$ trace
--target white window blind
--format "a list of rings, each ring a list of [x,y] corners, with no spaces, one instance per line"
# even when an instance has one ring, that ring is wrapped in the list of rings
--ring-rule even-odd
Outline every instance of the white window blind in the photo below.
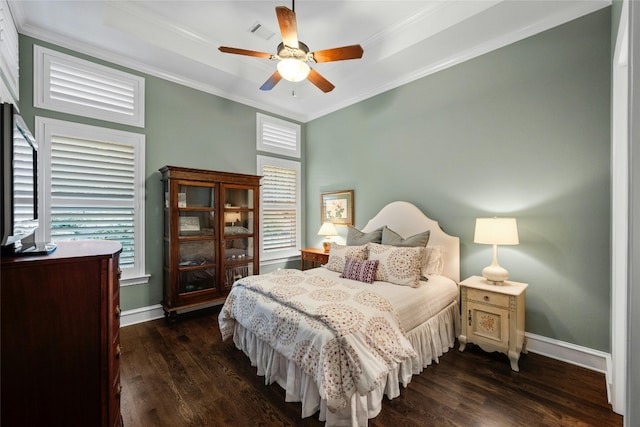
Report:
[[[130,125],[144,127],[144,78],[103,66],[36,45],[34,49],[34,86],[34,105],[37,107]]]
[[[43,154],[41,169],[43,178],[41,183],[42,193],[46,195],[40,211],[45,232],[44,240],[55,241],[97,239],[120,241],[123,249],[119,259],[124,281],[144,277],[144,135],[48,119],[37,118],[36,123]]]
[[[19,78],[20,74],[19,67],[19,35],[7,2],[3,0],[0,3],[0,98],[6,101],[16,104],[19,99]]]
[[[300,163],[295,161],[258,156],[258,172],[263,176],[261,189],[262,199],[262,225],[261,256],[263,260],[278,259],[297,255],[300,243]]]
[[[133,265],[135,256],[134,235],[134,189],[135,185],[134,168],[134,151],[132,146],[53,136],[51,148],[51,236],[52,241],[90,239],[118,240],[124,248],[119,260],[122,268],[129,268]]]
[[[300,125],[261,114],[257,112],[257,150],[291,157],[300,158]]]
[[[33,149],[30,144],[32,143],[27,140],[17,127],[14,130],[14,145],[13,158],[14,176],[13,189],[15,202],[14,221],[19,222],[27,220],[33,220],[35,211],[34,202],[35,185],[33,172],[35,167],[34,162]]]

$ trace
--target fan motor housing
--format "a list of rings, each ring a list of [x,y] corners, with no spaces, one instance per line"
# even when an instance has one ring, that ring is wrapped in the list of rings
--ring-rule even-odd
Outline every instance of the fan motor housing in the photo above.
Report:
[[[297,48],[291,47],[280,43],[277,48],[277,54],[280,59],[297,59],[301,61],[306,61],[308,56],[309,48],[305,43],[298,41],[299,47]]]

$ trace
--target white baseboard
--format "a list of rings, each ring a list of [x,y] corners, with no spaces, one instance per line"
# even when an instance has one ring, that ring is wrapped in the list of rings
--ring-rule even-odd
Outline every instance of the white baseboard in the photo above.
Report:
[[[158,304],[151,306],[143,307],[136,309],[121,312],[121,327],[124,327],[165,317],[162,305]],[[214,306],[217,303],[212,303],[210,304],[204,304],[175,311],[179,314]]]
[[[526,347],[527,351],[538,354],[605,374],[607,387],[607,393],[610,401],[611,391],[611,355],[608,353],[530,333],[526,333],[527,342]],[[124,327],[165,317],[161,304],[121,312],[121,326]],[[182,312],[191,311],[187,309]]]
[[[164,312],[161,304],[151,306],[143,307],[136,309],[124,311],[121,314],[121,321],[120,323],[121,327],[124,327],[140,323],[157,319],[164,317]]]

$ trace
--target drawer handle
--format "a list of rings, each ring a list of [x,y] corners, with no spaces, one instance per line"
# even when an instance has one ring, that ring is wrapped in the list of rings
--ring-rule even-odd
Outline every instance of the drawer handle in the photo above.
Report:
[[[121,310],[119,305],[117,305],[115,309],[115,317],[118,318],[120,317]]]
[[[118,359],[121,357],[121,348],[119,343],[116,348],[115,358]]]
[[[471,326],[472,324],[472,311],[470,310],[468,310],[468,325]]]
[[[120,267],[119,269],[118,267],[117,278],[120,279],[122,275],[122,271]]]
[[[483,297],[483,298],[485,302],[488,302],[490,299],[490,297],[486,295]]]
[[[122,385],[120,384],[119,383],[116,389],[116,397],[119,398],[120,398],[120,397],[122,393]]]

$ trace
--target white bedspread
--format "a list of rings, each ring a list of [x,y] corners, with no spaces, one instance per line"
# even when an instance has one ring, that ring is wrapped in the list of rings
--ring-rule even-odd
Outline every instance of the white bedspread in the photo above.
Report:
[[[409,331],[431,318],[447,306],[454,300],[457,300],[459,293],[458,285],[451,279],[444,276],[433,275],[429,277],[427,281],[420,281],[420,285],[416,288],[377,281],[370,284],[347,279],[339,279],[340,273],[320,267],[310,270],[306,270],[307,273],[333,279],[343,280],[359,288],[372,290],[390,301],[399,316],[400,323],[405,331]]]
[[[353,394],[364,395],[376,388],[398,364],[410,358],[417,359],[417,354],[401,329],[395,312],[390,302],[369,288],[363,289],[350,283],[306,273],[298,270],[280,270],[273,273],[243,278],[235,282],[219,317],[220,329],[224,339],[232,336],[235,322],[239,322],[287,358],[294,361],[308,375],[314,378],[319,387],[320,397],[326,400],[329,410],[335,412],[343,409],[348,405]]]
[[[421,282],[420,287],[414,288],[381,282],[370,284],[338,278],[339,274],[323,268],[294,273],[325,280],[336,280],[356,292],[368,290],[390,302],[413,350],[417,353],[418,357],[408,357],[391,367],[385,376],[368,392],[360,388],[352,394],[346,406],[338,410],[326,400],[315,376],[309,374],[295,359],[284,355],[271,344],[273,340],[249,325],[245,326],[231,319],[229,311],[221,310],[219,321],[221,330],[225,338],[232,334],[235,345],[248,356],[260,376],[264,376],[266,385],[276,382],[286,390],[286,401],[302,402],[302,418],[310,416],[319,411],[319,419],[325,421],[327,426],[366,426],[369,419],[374,417],[381,411],[383,396],[392,399],[400,395],[400,385],[407,387],[412,375],[418,374],[449,349],[453,347],[459,326],[458,291],[457,284],[452,280],[442,276],[431,276],[427,282]]]

